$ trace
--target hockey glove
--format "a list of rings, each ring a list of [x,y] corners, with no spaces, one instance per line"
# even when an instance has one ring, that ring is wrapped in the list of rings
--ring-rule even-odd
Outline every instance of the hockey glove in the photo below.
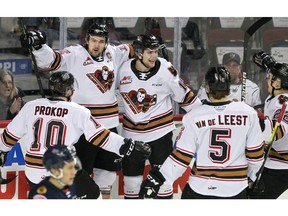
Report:
[[[261,51],[253,55],[253,62],[258,66],[263,69],[267,71],[268,70],[270,69],[275,65],[276,61],[272,56],[268,54],[263,51]]]
[[[249,179],[248,182],[247,194],[248,198],[257,198],[255,199],[259,198],[259,194],[260,195],[264,192],[265,188],[265,186],[263,180],[260,178],[257,185],[254,185],[254,182]]]
[[[144,142],[140,141],[134,141],[130,138],[131,139],[126,138],[124,139],[124,143],[120,148],[119,153],[122,155],[127,156],[131,156],[131,155],[134,150],[140,152],[146,158],[148,158],[149,157],[151,153],[151,149],[150,145]]]
[[[147,176],[147,178],[142,182],[139,194],[139,199],[150,198],[156,198],[161,185],[165,182],[165,180],[164,176],[160,173],[158,169],[152,169]]]
[[[265,118],[264,113],[260,112],[258,112],[259,123],[261,128],[262,132],[265,130]]]
[[[20,39],[20,40],[22,47],[29,49],[29,48],[34,47],[35,50],[38,50],[43,47],[41,46],[46,43],[46,34],[44,32],[36,31],[31,31],[26,34],[21,34]]]
[[[0,166],[2,166],[3,167],[6,161],[8,152],[6,152],[0,151]]]

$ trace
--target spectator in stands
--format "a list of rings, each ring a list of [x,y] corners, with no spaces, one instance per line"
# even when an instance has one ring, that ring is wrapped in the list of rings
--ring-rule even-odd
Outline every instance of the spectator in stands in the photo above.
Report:
[[[234,101],[241,101],[242,83],[242,72],[241,61],[240,57],[237,53],[232,52],[224,54],[222,62],[222,65],[230,72],[231,78],[230,95],[229,93],[228,99]],[[260,89],[257,85],[257,84],[248,79],[246,79],[246,93],[245,102],[250,106],[258,108],[262,104],[260,96]],[[203,99],[207,99],[208,101],[208,96],[206,92],[205,88],[202,84],[198,92],[198,96],[201,100]]]
[[[8,70],[0,69],[0,120],[10,120],[14,118],[19,111],[23,106],[25,102],[23,101],[24,94],[20,89],[16,87],[13,74],[9,71]]]

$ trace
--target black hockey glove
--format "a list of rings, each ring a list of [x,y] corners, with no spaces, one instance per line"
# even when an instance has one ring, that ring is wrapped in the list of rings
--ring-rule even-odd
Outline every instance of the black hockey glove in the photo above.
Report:
[[[253,62],[258,66],[263,69],[267,71],[268,70],[270,69],[275,65],[276,61],[272,56],[268,54],[263,51],[261,51],[253,55]]]
[[[152,169],[148,174],[146,179],[142,182],[139,194],[139,199],[150,198],[156,198],[161,185],[165,182],[165,180],[164,176],[160,173],[158,169]]]
[[[122,155],[127,156],[131,156],[131,155],[134,150],[139,152],[142,153],[145,158],[147,158],[149,157],[151,153],[151,149],[150,145],[144,142],[140,141],[134,141],[130,138],[131,139],[126,138],[124,139],[124,143],[120,148],[119,153]]]
[[[251,199],[255,198],[255,199],[259,198],[259,194],[260,195],[264,192],[265,188],[265,186],[263,180],[260,178],[257,185],[254,185],[254,182],[249,179],[248,185],[249,185],[247,189],[247,197],[249,198],[253,198]]]
[[[20,40],[22,47],[29,49],[29,48],[34,47],[35,50],[38,50],[43,47],[41,46],[46,43],[46,36],[45,32],[37,31],[31,31],[26,34],[21,34],[20,39]]]
[[[8,152],[6,152],[0,151],[0,166],[4,166],[4,165],[6,161]]]

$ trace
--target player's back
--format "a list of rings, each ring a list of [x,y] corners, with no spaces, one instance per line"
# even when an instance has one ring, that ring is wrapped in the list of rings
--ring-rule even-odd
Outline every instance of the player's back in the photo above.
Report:
[[[43,153],[52,145],[60,144],[71,145],[77,142],[80,136],[85,132],[85,135],[90,136],[95,133],[97,125],[94,126],[94,121],[90,119],[91,115],[88,109],[73,102],[68,102],[57,99],[49,99],[43,98],[28,102],[25,105],[7,127],[6,132],[6,137],[10,137],[11,145],[14,139],[16,143],[19,138],[25,137],[20,142],[22,146],[25,146],[26,153],[25,157],[26,167],[26,174],[32,182],[38,183],[41,179],[38,178],[42,175],[45,175],[46,171],[42,164]],[[34,170],[39,170],[37,175]],[[90,127],[86,126],[89,124]]]
[[[205,165],[216,163],[221,161],[221,166],[228,163],[234,164],[233,158],[239,158],[240,163],[247,163],[245,157],[238,157],[245,154],[245,148],[247,145],[248,136],[251,135],[251,128],[255,123],[257,115],[256,111],[248,105],[242,102],[227,102],[215,104],[209,103],[204,104],[197,109],[193,109],[187,118],[190,118],[195,123],[196,141],[198,145],[197,155],[198,156],[198,164],[203,162]],[[207,149],[210,146],[205,147],[204,143],[211,143],[215,148],[215,152],[221,149],[221,157],[215,156],[215,160],[207,160]],[[230,154],[226,155],[225,151]],[[202,153],[204,157],[200,157]],[[258,121],[256,121],[257,125]]]
[[[28,102],[23,111],[25,113],[24,117],[23,122],[25,122],[25,128],[27,136],[27,140],[26,145],[27,150],[33,152],[37,149],[44,147],[44,151],[50,146],[59,143],[63,144],[69,143],[74,144],[82,133],[83,123],[85,118],[89,117],[89,110],[75,103],[63,101],[63,100],[38,99],[34,101]],[[37,138],[37,143],[35,142],[35,138]],[[39,144],[44,145],[39,147]]]
[[[195,145],[191,151],[197,152],[196,164],[195,162],[192,173],[189,180],[192,189],[199,193],[210,195],[231,196],[237,194],[247,186],[247,177],[253,169],[248,169],[250,162],[256,167],[261,165],[261,157],[258,158],[258,151],[261,152],[263,139],[262,133],[260,128],[256,111],[248,105],[242,102],[225,102],[216,104],[205,103],[196,110],[195,109],[188,113],[183,120],[187,122],[192,131],[190,136],[191,144]],[[211,187],[205,187],[209,184]]]

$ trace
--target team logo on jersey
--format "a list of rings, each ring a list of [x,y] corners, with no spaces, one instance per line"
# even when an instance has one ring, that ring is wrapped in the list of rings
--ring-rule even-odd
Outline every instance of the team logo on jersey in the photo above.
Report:
[[[37,189],[37,193],[39,194],[43,194],[47,193],[47,187],[43,185],[41,186]]]
[[[137,90],[131,90],[130,92],[126,93],[122,92],[121,94],[126,103],[127,103],[134,114],[137,114],[141,112],[147,112],[151,106],[155,105],[157,101],[157,96],[156,94],[152,95],[147,94],[146,90],[142,88],[140,88],[136,91]]]
[[[120,85],[122,85],[132,83],[132,77],[130,76],[124,76],[120,81]]]
[[[103,93],[104,93],[111,89],[111,87],[114,81],[114,75],[113,71],[109,71],[109,69],[107,66],[103,66],[102,69],[98,69],[93,73],[89,73],[85,75],[98,87],[98,89]]]
[[[93,60],[89,57],[87,57],[87,59],[83,62],[83,66],[87,66],[88,65],[93,64]]]

